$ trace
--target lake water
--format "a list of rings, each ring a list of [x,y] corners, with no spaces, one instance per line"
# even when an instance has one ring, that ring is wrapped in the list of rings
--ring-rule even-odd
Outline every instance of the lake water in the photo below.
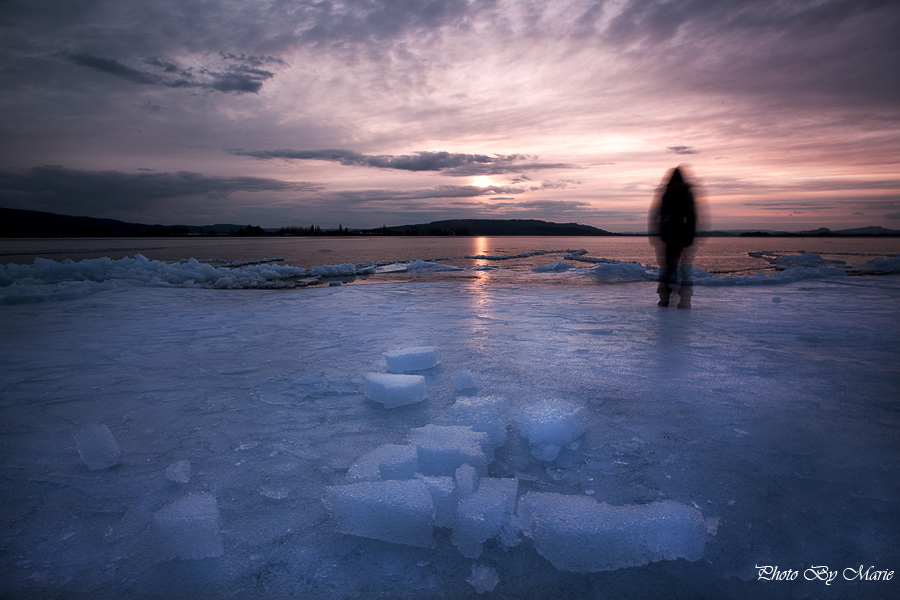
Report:
[[[355,263],[428,260],[461,267],[489,264],[512,270],[525,270],[537,265],[563,260],[564,251],[584,249],[588,258],[603,258],[643,264],[657,264],[653,249],[646,237],[382,237],[270,237],[250,238],[228,237],[8,239],[0,240],[0,264],[32,264],[37,257],[61,261],[68,259],[76,261],[104,257],[119,259],[141,254],[149,259],[174,262],[192,258],[217,264],[239,261],[280,259],[280,263],[309,269],[316,266]],[[715,274],[748,274],[773,271],[772,265],[763,258],[748,255],[752,252],[764,252],[777,255],[813,252],[827,259],[843,260],[852,265],[862,264],[873,258],[900,255],[900,238],[701,238],[698,242],[694,265]],[[542,255],[498,261],[497,256],[513,256],[536,251],[550,252]],[[490,256],[493,260],[467,258],[481,255]]]

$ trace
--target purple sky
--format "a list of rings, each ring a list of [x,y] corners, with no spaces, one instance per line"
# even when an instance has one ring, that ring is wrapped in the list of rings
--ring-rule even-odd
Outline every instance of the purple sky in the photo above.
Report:
[[[263,1],[249,0],[0,0],[0,206],[164,224],[252,223],[268,226],[376,227],[454,218],[528,218],[585,223],[615,231],[643,231],[650,201],[667,168],[688,164],[706,205],[707,226],[723,229],[883,226],[900,230],[900,2],[891,1],[675,0],[576,1],[406,0]]]

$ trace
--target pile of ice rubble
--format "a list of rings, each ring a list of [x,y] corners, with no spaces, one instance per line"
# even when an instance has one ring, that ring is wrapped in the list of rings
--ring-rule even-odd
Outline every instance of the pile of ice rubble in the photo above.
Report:
[[[92,293],[128,286],[234,289],[275,289],[327,282],[339,286],[341,278],[392,273],[428,274],[438,272],[499,270],[493,266],[456,267],[435,261],[460,259],[455,258],[403,261],[391,261],[317,266],[310,269],[271,263],[280,259],[236,261],[221,267],[194,259],[171,263],[151,259],[138,255],[117,260],[108,258],[56,261],[37,257],[32,265],[9,264],[0,266],[0,304],[76,299]],[[747,285],[788,283],[807,279],[844,276],[847,265],[842,261],[827,260],[816,254],[771,256],[768,252],[750,253],[775,264],[776,272],[741,276],[719,276],[693,266],[691,275],[695,285]],[[610,283],[656,280],[659,274],[655,266],[586,256],[587,250],[539,251],[510,256],[468,256],[464,258],[498,261],[562,252],[564,260],[594,264],[589,268],[579,268],[567,262],[558,261],[533,268],[534,273],[584,277]],[[883,274],[900,273],[900,257],[874,258],[855,269],[864,274]]]
[[[435,422],[409,431],[407,444],[384,444],[361,456],[348,471],[346,484],[327,487],[324,501],[339,531],[346,534],[423,548],[436,548],[436,536],[447,536],[462,556],[477,561],[489,539],[507,549],[521,544],[523,535],[530,539],[535,550],[558,570],[585,573],[605,571],[682,558],[695,562],[703,556],[708,528],[699,509],[669,500],[643,505],[617,506],[599,503],[589,496],[530,491],[519,495],[519,479],[488,476],[495,450],[507,444],[511,434],[523,436],[535,459],[548,463],[555,460],[564,447],[576,449],[585,430],[581,408],[560,400],[546,400],[529,406],[514,418],[504,397],[476,395],[477,385],[470,371],[458,371],[452,377],[458,396],[456,402]],[[224,552],[219,509],[213,493],[188,494],[153,513],[153,529],[157,560],[196,559],[221,556]],[[440,363],[436,346],[407,348],[384,354],[387,373],[366,373],[363,387],[365,396],[389,409],[420,402],[426,398],[425,378],[413,372],[434,368]],[[104,470],[119,463],[120,450],[108,426],[100,423],[85,423],[74,432],[77,450],[90,470]],[[469,581],[479,593],[493,590],[500,578],[495,568],[475,562]],[[184,484],[191,480],[191,463],[180,459],[166,468],[167,479]]]
[[[407,444],[385,444],[360,457],[348,472],[346,484],[328,487],[325,502],[341,533],[424,548],[435,548],[435,535],[448,535],[461,555],[477,561],[488,539],[508,548],[518,545],[524,536],[530,538],[536,551],[560,571],[598,572],[681,558],[694,562],[703,556],[708,525],[698,509],[672,501],[630,506],[611,506],[586,496],[531,491],[520,496],[518,479],[488,476],[495,450],[507,444],[510,431],[525,438],[535,459],[551,463],[565,447],[576,448],[584,431],[581,409],[561,400],[546,400],[530,406],[514,419],[506,399],[494,396],[460,395],[450,409],[433,423],[409,431]],[[422,402],[426,395],[424,376],[414,373],[439,365],[437,347],[408,348],[384,354],[388,373],[365,373],[363,391],[370,400],[391,408]],[[495,568],[475,563],[470,581],[479,592],[492,590],[499,580]],[[476,394],[477,384],[467,370],[452,374],[457,394]]]

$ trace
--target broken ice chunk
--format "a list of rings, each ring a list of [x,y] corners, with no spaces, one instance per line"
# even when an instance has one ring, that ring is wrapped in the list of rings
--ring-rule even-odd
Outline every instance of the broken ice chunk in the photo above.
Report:
[[[364,393],[368,398],[389,408],[421,402],[425,397],[426,389],[424,377],[419,375],[389,374],[368,373],[364,374]]]
[[[483,396],[481,397],[473,397],[459,398],[444,417],[439,420],[439,424],[470,426],[472,430],[487,433],[490,439],[493,448],[497,448],[505,444],[507,439],[508,405],[506,399],[496,396]]]
[[[519,502],[517,513],[523,533],[533,540],[536,550],[559,570],[574,572],[598,572],[643,565],[657,561],[684,558],[690,561],[698,560],[703,556],[708,526],[699,510],[670,500],[644,505],[612,506],[582,495],[567,495],[555,493],[529,492]]]
[[[385,444],[360,457],[348,472],[348,482],[370,481],[400,479],[412,479],[418,471],[418,451],[415,445],[403,445]]]
[[[426,484],[431,494],[434,505],[434,525],[440,527],[447,528],[451,528],[455,520],[458,498],[457,488],[453,478],[444,476],[436,477],[426,476],[421,474],[416,476]]]
[[[474,586],[478,594],[492,591],[499,581],[499,576],[495,568],[477,564],[473,565],[471,577],[466,580]]]
[[[529,407],[524,411],[522,421],[522,433],[530,442],[533,455],[540,460],[551,461],[557,457],[562,448],[567,446],[583,435],[584,431],[580,408],[566,402],[558,400],[545,400]]]
[[[156,541],[158,558],[163,561],[176,558],[187,559],[198,559],[221,556],[224,552],[219,521],[219,512],[215,498],[211,494],[203,493],[185,497],[156,512],[153,519],[153,525]]]
[[[383,354],[385,358],[387,370],[392,373],[405,373],[424,370],[432,368],[439,364],[438,351],[436,346],[422,346],[390,351]]]
[[[464,499],[460,500],[451,539],[462,555],[475,560],[481,555],[484,542],[500,533],[502,528],[507,524],[515,507],[517,487],[517,479],[510,479],[481,478],[479,485],[479,489]]]
[[[464,498],[474,492],[478,488],[479,478],[475,468],[467,463],[457,468],[455,474],[456,485],[459,491],[459,495],[460,499]]]
[[[346,534],[402,544],[429,548],[434,546],[433,531],[434,503],[428,485],[420,479],[364,482],[326,488],[326,505],[337,522],[339,530]]]
[[[74,435],[77,449],[82,459],[90,470],[99,470],[108,468],[118,464],[120,450],[108,426],[102,423],[94,422],[84,424],[78,428]]]
[[[419,447],[419,472],[428,475],[454,476],[458,467],[466,463],[472,466],[479,474],[486,474],[488,464],[492,457],[489,437],[486,433],[473,431],[470,427],[456,426],[441,426],[430,424],[424,427],[411,429],[409,433],[409,441]]]
[[[191,465],[189,461],[185,460],[181,460],[173,463],[166,468],[166,475],[169,480],[178,483],[186,483],[190,482],[191,476]]]
[[[467,370],[461,370],[453,373],[452,378],[456,392],[463,394],[473,394],[477,392],[478,386],[472,373]]]

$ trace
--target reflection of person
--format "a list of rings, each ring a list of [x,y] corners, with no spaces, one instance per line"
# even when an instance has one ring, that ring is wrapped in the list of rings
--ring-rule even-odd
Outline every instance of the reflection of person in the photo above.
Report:
[[[693,245],[696,231],[697,215],[696,204],[690,185],[684,178],[681,167],[677,167],[672,172],[661,194],[655,198],[648,216],[648,231],[652,242],[656,247],[660,271],[658,290],[660,307],[668,307],[671,293],[675,292],[681,297],[677,308],[690,308],[692,295],[691,270],[691,251],[687,249]]]

